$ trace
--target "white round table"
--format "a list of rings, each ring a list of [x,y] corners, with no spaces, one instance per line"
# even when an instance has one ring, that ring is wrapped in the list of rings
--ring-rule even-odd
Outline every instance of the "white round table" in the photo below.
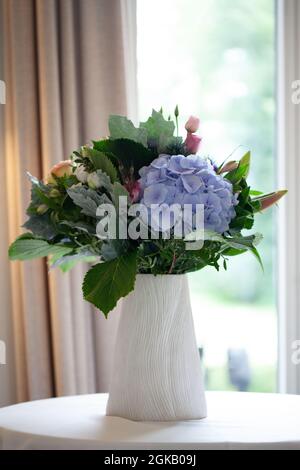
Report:
[[[43,450],[68,449],[143,450],[167,450],[178,449],[182,450],[221,449],[300,449],[300,396],[229,393],[207,392],[209,418],[204,420],[175,422],[134,422],[115,417],[105,417],[105,410],[107,395],[100,394],[58,398],[25,403],[0,409],[0,449],[24,449]]]

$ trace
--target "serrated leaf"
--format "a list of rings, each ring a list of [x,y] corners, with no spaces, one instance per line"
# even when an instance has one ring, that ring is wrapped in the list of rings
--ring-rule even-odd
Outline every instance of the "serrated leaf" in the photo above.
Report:
[[[137,267],[137,252],[132,252],[108,262],[98,264],[90,269],[85,276],[83,284],[83,292],[85,300],[89,301],[103,312],[106,317],[111,310],[115,307],[119,299],[129,294],[134,289]]]
[[[111,115],[109,119],[109,123],[110,137],[112,140],[121,139],[125,138],[141,144],[145,147],[147,147],[147,130],[143,128],[136,128],[130,120],[123,116]]]
[[[98,206],[102,204],[109,203],[110,201],[106,195],[100,195],[94,190],[87,188],[83,186],[77,186],[66,191],[75,204],[82,209],[81,212],[86,215],[96,218],[96,213]]]
[[[155,140],[159,141],[160,137],[164,135],[164,138],[169,138],[173,137],[175,129],[175,124],[171,121],[165,120],[163,116],[160,112],[153,110],[152,115],[147,121],[140,124],[140,127],[146,129],[148,134],[148,139]]]
[[[88,151],[88,157],[91,162],[96,170],[100,170],[109,176],[110,179],[113,184],[118,178],[117,174],[117,170],[112,162],[106,154],[95,149],[89,148]]]
[[[72,248],[67,247],[60,245],[50,245],[47,241],[39,239],[32,239],[20,237],[13,243],[11,245],[9,249],[9,258],[12,260],[28,260],[43,257],[50,255],[54,255],[63,256],[68,253],[72,252]]]

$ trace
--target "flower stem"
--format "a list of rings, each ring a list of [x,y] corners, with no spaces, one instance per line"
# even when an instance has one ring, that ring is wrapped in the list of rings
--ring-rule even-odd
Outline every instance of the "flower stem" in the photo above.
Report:
[[[179,125],[178,123],[179,109],[177,104],[175,110],[174,114],[175,114],[176,126],[177,138],[179,135]]]
[[[174,251],[172,263],[169,270],[168,274],[172,274],[173,270],[175,266],[176,260],[176,254]]]

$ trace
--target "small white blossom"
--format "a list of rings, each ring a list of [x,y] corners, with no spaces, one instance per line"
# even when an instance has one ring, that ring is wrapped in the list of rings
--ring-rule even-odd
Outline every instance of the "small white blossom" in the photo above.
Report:
[[[95,172],[88,174],[87,180],[88,186],[92,189],[97,189],[101,187],[102,185],[102,181],[100,177],[97,173],[98,172]]]
[[[85,170],[83,165],[78,165],[75,171],[75,175],[80,182],[82,183],[86,183],[89,175],[87,171]]]

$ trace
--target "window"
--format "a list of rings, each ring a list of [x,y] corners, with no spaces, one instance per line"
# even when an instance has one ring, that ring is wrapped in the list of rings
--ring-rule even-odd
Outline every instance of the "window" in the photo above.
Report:
[[[275,120],[275,5],[273,0],[179,0],[137,0],[138,12],[138,62],[139,116],[142,121],[153,108],[163,107],[165,115],[171,114],[178,103],[183,134],[185,121],[191,113],[198,115],[202,119],[201,132],[203,138],[202,153],[213,156],[220,163],[234,151],[236,156],[251,148],[253,157],[252,186],[267,192],[275,187],[275,160],[274,156]],[[277,363],[277,323],[275,287],[275,263],[276,255],[275,210],[258,217],[254,231],[262,231],[265,237],[260,247],[265,269],[264,274],[255,260],[248,253],[230,261],[227,271],[216,273],[210,267],[189,276],[197,339],[203,355],[208,390],[244,390],[266,392],[276,391]]]

